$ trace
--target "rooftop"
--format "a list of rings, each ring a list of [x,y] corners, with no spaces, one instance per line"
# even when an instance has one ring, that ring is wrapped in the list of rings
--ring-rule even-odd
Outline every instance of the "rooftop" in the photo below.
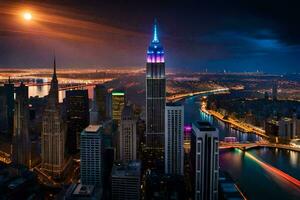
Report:
[[[102,126],[100,125],[89,125],[89,126],[85,128],[85,132],[92,133],[97,133]]]
[[[122,163],[122,162],[114,164],[112,171],[112,177],[118,177],[135,176],[140,176],[141,170],[141,163],[138,161],[130,161],[127,163]]]
[[[94,190],[94,186],[92,185],[86,185],[78,184],[74,190],[73,193],[73,195],[81,195],[88,196],[92,195],[92,194]]]
[[[113,91],[112,94],[114,96],[123,96],[126,94],[122,91]]]
[[[182,104],[178,102],[169,102],[165,104],[167,105],[165,106],[179,106],[177,107],[182,106]]]
[[[194,123],[199,129],[201,131],[216,131],[216,128],[209,123],[210,122],[202,121],[198,121]]]

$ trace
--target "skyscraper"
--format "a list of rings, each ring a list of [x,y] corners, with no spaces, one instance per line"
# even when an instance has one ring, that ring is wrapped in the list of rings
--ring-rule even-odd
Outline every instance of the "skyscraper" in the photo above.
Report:
[[[80,167],[81,183],[85,185],[97,185],[95,184],[101,185],[102,183],[103,164],[102,162],[103,148],[103,144],[101,136],[101,126],[99,125],[90,125],[84,129],[81,134],[80,143],[80,160],[81,158]]]
[[[137,156],[137,121],[135,118],[132,106],[125,106],[122,112],[122,115],[120,127],[120,158],[123,162],[124,161],[136,160]]]
[[[164,50],[159,40],[157,30],[157,24],[155,21],[154,28],[153,38],[148,48],[147,55],[146,83],[146,143],[147,147],[151,150],[158,150],[162,152],[164,147],[165,118],[166,86],[165,69],[164,54]]]
[[[107,115],[106,106],[107,102],[107,90],[105,86],[100,84],[97,84],[94,89],[94,100],[97,106],[98,114],[98,120],[100,121],[104,121],[106,119]]]
[[[5,83],[4,86],[0,86],[0,133],[3,134],[9,138],[11,138],[13,133],[13,129],[14,111],[14,84],[12,83],[11,82],[9,77],[8,83]]]
[[[54,57],[54,70],[51,82],[51,87],[47,98],[48,102],[43,114],[42,125],[41,143],[42,149],[41,148],[42,154],[42,170],[43,170],[53,176],[60,176],[64,169],[65,157],[64,158],[65,152],[65,136],[66,130],[62,120],[58,100],[58,82],[56,72],[56,63]]]
[[[192,190],[193,199],[198,200],[214,200],[218,199],[219,158],[219,149],[218,130],[209,123],[207,122],[196,122],[192,124],[191,147],[190,156],[191,168]]]
[[[140,199],[141,177],[141,163],[138,161],[131,161],[127,163],[117,163],[113,166],[112,173],[112,200],[138,200]]]
[[[165,138],[165,174],[174,174],[183,175],[184,169],[184,150],[183,146],[184,134],[184,106],[179,104],[173,103],[167,103],[166,107],[165,120],[165,133],[166,131]]]
[[[28,167],[30,167],[31,152],[28,125],[29,121],[28,92],[28,87],[21,83],[19,87],[16,88],[16,96],[14,116],[14,121],[13,142],[13,150],[12,154],[13,158],[13,162],[17,164],[24,165]]]
[[[89,124],[89,106],[88,91],[86,90],[73,90],[69,91],[66,91],[66,100],[67,122],[68,126],[67,137],[67,148],[69,153],[72,154],[78,152],[80,145],[80,134],[84,128],[86,128]]]
[[[119,125],[121,120],[121,116],[123,109],[125,105],[125,93],[122,91],[113,91],[111,95],[112,101],[112,119],[116,121],[118,124]]]

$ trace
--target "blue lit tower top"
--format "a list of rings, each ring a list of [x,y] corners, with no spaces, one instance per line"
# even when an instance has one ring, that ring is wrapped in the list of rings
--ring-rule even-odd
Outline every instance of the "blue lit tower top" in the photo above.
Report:
[[[164,50],[161,44],[160,43],[158,36],[157,23],[157,22],[155,19],[153,30],[153,38],[148,48],[147,55],[147,63],[164,63]]]

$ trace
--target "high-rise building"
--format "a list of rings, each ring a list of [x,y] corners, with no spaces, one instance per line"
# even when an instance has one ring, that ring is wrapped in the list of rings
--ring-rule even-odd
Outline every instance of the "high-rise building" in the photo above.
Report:
[[[42,164],[41,166],[42,170],[46,172],[55,177],[59,177],[64,170],[65,165],[65,145],[66,129],[62,119],[59,105],[58,100],[58,82],[56,72],[56,63],[54,57],[54,70],[51,82],[51,86],[47,100],[47,104],[43,114],[42,124],[41,145],[42,149],[41,150]]]
[[[144,199],[147,200],[158,200],[162,199],[171,200],[178,200],[187,199],[187,197],[185,194],[184,180],[184,176],[175,174],[169,175],[171,174],[159,174],[152,170],[146,173],[144,179],[145,180],[143,185],[144,195]]]
[[[116,121],[118,124],[119,125],[121,120],[121,116],[123,109],[125,105],[125,93],[122,91],[113,91],[111,95],[112,101],[112,119]]]
[[[16,96],[14,116],[14,121],[13,144],[13,150],[12,154],[13,158],[13,162],[16,164],[23,165],[30,167],[31,163],[31,150],[29,134],[29,129],[28,125],[29,121],[29,116],[28,93],[28,87],[21,83],[19,87],[16,88]]]
[[[176,103],[167,103],[165,111],[166,111],[165,116],[165,159],[165,174],[174,174],[183,175],[184,169],[184,149],[183,145],[184,135],[184,106]]]
[[[84,185],[101,185],[102,183],[103,164],[102,159],[103,152],[102,131],[101,133],[102,127],[99,125],[90,125],[82,131],[80,141],[80,161],[81,159],[80,165],[81,183]]]
[[[125,161],[136,160],[137,158],[137,121],[135,118],[132,106],[130,106],[126,105],[122,111],[122,115],[120,127],[120,160]]]
[[[129,200],[138,200],[140,199],[141,177],[141,163],[138,161],[131,161],[127,163],[117,163],[113,166],[112,173],[112,200],[121,200],[125,199]]]
[[[95,86],[94,91],[94,100],[96,104],[98,113],[98,118],[99,122],[104,121],[107,117],[106,107],[107,101],[107,90],[105,86],[100,84],[99,84]]]
[[[157,24],[155,21],[154,27],[154,31],[153,38],[148,49],[147,54],[146,84],[146,143],[147,147],[151,150],[157,150],[163,152],[164,144],[165,113],[166,91],[165,63],[164,60],[164,50],[159,40],[157,30]]]
[[[89,125],[89,107],[88,90],[73,90],[69,91],[66,91],[66,105],[67,123],[68,127],[67,136],[67,145],[68,153],[73,154],[77,152],[78,152],[80,145],[80,134],[83,130],[85,128]]]
[[[218,147],[219,145],[218,134],[218,130],[214,127],[208,122],[196,122],[192,124],[191,147],[190,155],[191,169],[192,191],[193,199],[198,200],[214,200],[218,199],[218,191],[219,157],[219,151]]]
[[[282,117],[279,121],[278,123],[279,129],[279,135],[281,138],[288,139],[294,139],[297,133],[295,133],[295,128],[294,128],[296,124],[295,125],[295,120],[294,120],[291,118],[286,117]]]
[[[14,84],[12,83],[11,82],[9,77],[8,83],[5,83],[4,86],[0,86],[0,134],[2,134],[9,138],[11,138],[13,134],[13,130],[14,112]]]

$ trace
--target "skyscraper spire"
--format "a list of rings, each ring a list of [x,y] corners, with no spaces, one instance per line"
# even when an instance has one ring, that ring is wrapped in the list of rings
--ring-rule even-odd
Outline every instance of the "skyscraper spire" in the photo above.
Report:
[[[159,43],[158,35],[157,28],[157,21],[155,17],[154,21],[153,38],[152,42],[155,43]]]
[[[58,83],[56,71],[56,58],[54,54],[53,69],[53,73],[51,83],[51,87],[49,92],[49,96],[55,101],[53,102],[58,102]]]
[[[54,78],[58,77],[56,75],[56,57],[54,53],[54,59],[53,72],[53,78],[56,77]]]

